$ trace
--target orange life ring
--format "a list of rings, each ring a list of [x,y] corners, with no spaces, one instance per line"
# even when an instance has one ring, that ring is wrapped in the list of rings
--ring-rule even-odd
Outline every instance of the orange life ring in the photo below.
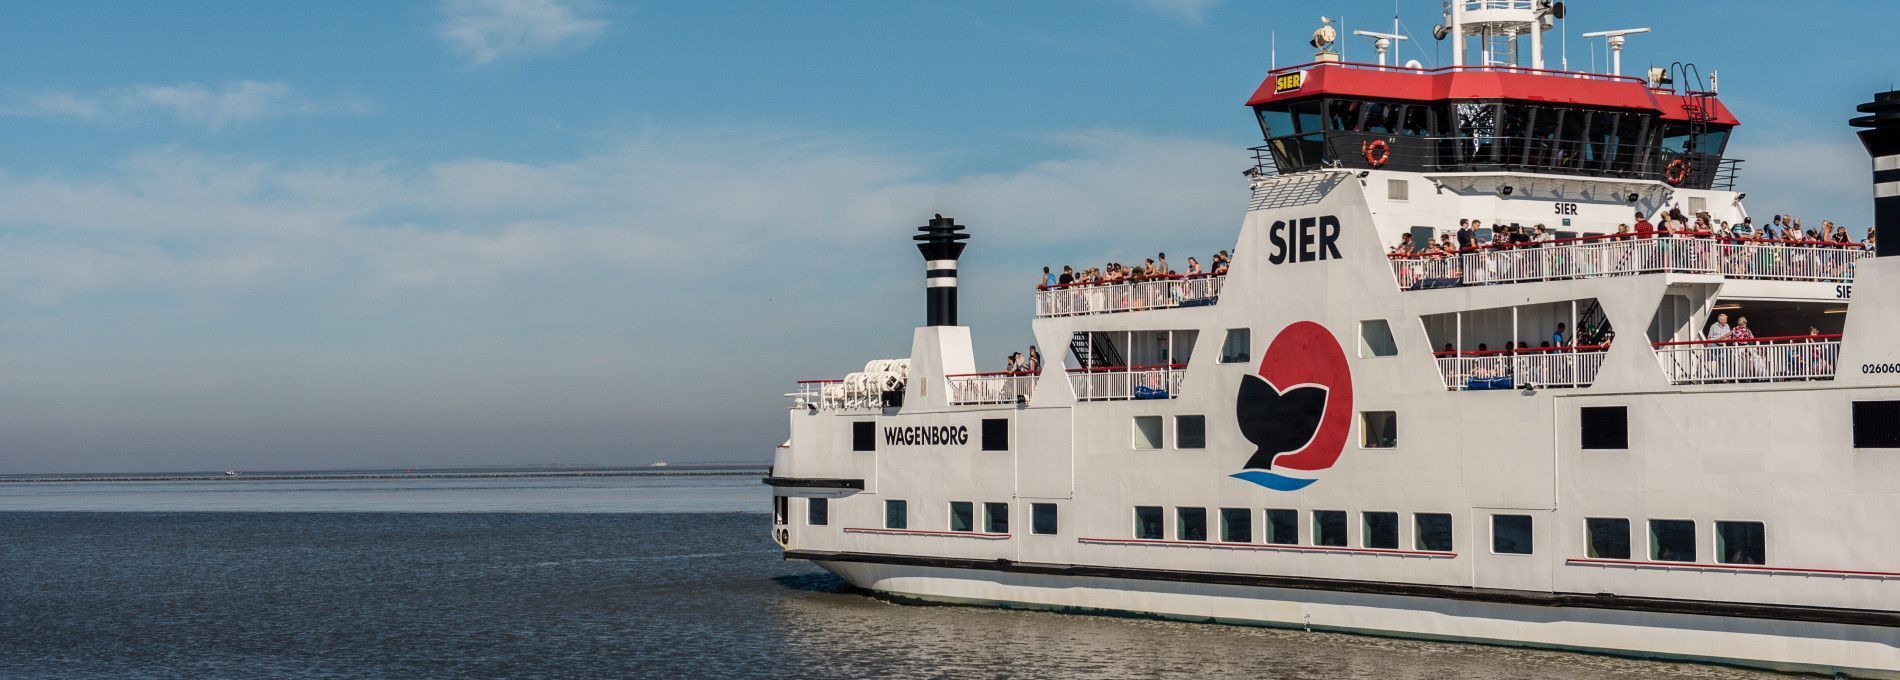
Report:
[[[1390,158],[1390,151],[1388,142],[1383,139],[1374,139],[1362,144],[1362,152],[1369,165],[1374,168],[1380,168],[1387,164]]]
[[[1684,159],[1678,158],[1670,161],[1665,170],[1664,178],[1667,183],[1673,186],[1680,186],[1685,180],[1691,167]]]

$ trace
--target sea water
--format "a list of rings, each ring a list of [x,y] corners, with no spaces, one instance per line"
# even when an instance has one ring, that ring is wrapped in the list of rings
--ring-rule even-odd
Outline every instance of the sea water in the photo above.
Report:
[[[980,608],[897,604],[858,592],[808,563],[783,561],[769,538],[769,493],[754,476],[272,482],[217,481],[0,484],[0,678],[629,677],[669,678],[992,677],[1041,678],[1237,677],[1302,679],[1397,679],[1772,678],[1780,676],[1713,666],[1663,663],[1576,654],[1236,626]]]

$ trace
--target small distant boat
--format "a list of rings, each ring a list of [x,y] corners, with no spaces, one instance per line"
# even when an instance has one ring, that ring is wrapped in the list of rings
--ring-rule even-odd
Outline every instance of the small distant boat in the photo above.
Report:
[[[656,461],[649,466],[652,467],[667,467],[668,463],[665,461]]]
[[[228,477],[234,477],[239,475],[239,472],[232,470],[226,470],[223,474]]]

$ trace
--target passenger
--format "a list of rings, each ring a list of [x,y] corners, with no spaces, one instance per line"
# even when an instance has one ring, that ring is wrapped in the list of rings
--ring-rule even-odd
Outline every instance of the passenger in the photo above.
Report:
[[[1228,271],[1231,261],[1228,251],[1222,249],[1211,259],[1212,271],[1213,275],[1225,275]]]
[[[1565,344],[1565,338],[1566,324],[1563,322],[1558,322],[1550,342],[1544,346],[1550,346],[1563,347]]]
[[[1710,325],[1705,335],[1705,339],[1710,340],[1724,340],[1729,339],[1732,330],[1728,323],[1728,316],[1724,313],[1717,315],[1716,321]]]
[[[1736,321],[1735,325],[1728,335],[1727,339],[1736,340],[1748,340],[1757,337],[1748,326],[1748,322],[1746,317],[1739,317]]]
[[[1752,218],[1744,217],[1741,223],[1735,225],[1730,229],[1732,237],[1741,238],[1749,238],[1755,235],[1755,231],[1752,222]]]
[[[1203,272],[1199,263],[1195,257],[1190,256],[1185,273],[1185,275],[1192,276],[1196,276],[1202,274]]]
[[[1057,285],[1059,282],[1059,277],[1054,274],[1049,266],[1042,267],[1042,281],[1040,285],[1045,288]]]
[[[1164,276],[1173,274],[1174,272],[1169,266],[1164,252],[1160,252],[1157,256],[1156,266],[1157,270],[1156,274]]]
[[[1040,373],[1042,365],[1042,357],[1039,351],[1034,344],[1029,347],[1028,355],[1024,363],[1024,371],[1031,373]]]
[[[1459,223],[1460,226],[1456,232],[1456,239],[1460,250],[1466,250],[1470,249],[1475,245],[1476,231],[1471,225],[1472,220],[1466,219],[1461,219]]]
[[[1413,254],[1415,248],[1412,235],[1408,232],[1401,235],[1400,242],[1391,249],[1389,255],[1405,256]]]
[[[1656,228],[1640,210],[1635,215],[1634,231],[1638,239],[1653,239]]]
[[[1065,265],[1057,281],[1058,285],[1066,286],[1075,282],[1076,278],[1074,271],[1070,266]]]

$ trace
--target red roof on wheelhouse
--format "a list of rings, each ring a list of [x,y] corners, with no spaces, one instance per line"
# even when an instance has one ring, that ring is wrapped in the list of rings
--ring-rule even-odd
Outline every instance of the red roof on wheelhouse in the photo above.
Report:
[[[1739,120],[1713,96],[1701,97],[1654,90],[1640,77],[1539,69],[1497,64],[1486,66],[1467,65],[1427,68],[1344,62],[1315,62],[1272,70],[1247,103],[1250,107],[1321,96],[1337,96],[1406,101],[1504,100],[1658,112],[1666,120],[1689,120],[1698,101],[1705,102],[1710,124],[1739,125]]]

